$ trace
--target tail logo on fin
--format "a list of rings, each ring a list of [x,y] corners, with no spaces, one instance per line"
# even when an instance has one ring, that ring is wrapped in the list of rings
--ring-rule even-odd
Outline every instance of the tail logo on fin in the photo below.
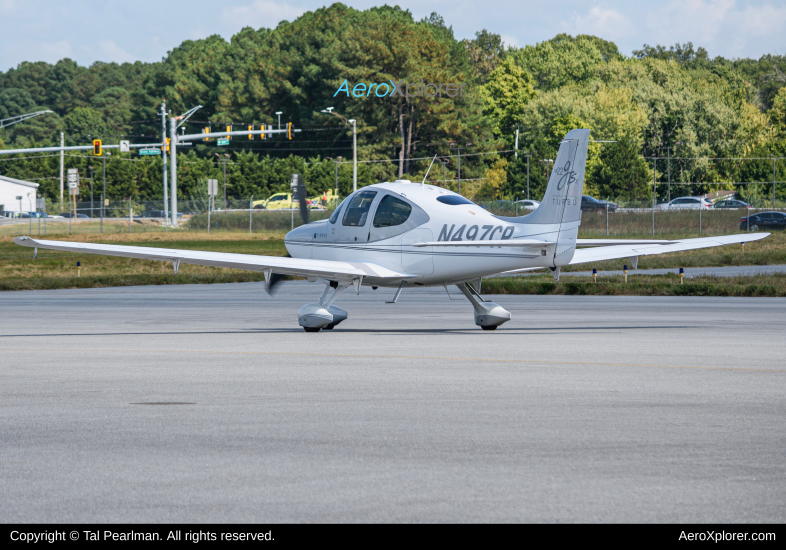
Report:
[[[563,168],[556,168],[555,171],[556,175],[562,176],[557,184],[557,190],[560,191],[564,188],[566,184],[569,186],[576,181],[576,172],[571,170],[571,162],[568,160]]]

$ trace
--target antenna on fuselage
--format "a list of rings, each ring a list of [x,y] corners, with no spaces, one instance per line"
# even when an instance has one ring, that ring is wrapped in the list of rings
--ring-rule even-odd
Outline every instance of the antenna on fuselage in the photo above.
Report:
[[[429,172],[433,164],[437,157],[437,155],[436,154],[433,160],[432,158],[432,162],[429,167],[426,174],[423,179],[422,184],[421,182],[422,187],[424,185]]]

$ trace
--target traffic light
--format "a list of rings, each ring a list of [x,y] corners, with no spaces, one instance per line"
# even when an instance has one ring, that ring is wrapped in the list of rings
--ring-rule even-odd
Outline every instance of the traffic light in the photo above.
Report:
[[[227,127],[226,125],[226,132],[228,132],[228,133],[232,131],[231,126],[232,125],[228,125]],[[232,136],[228,135],[227,137],[226,135],[226,139],[231,139]]]
[[[170,142],[171,138],[166,138],[166,152],[167,154],[170,153]]]
[[[260,130],[264,131],[266,127],[265,124],[261,124]],[[261,134],[261,139],[266,139],[266,134],[262,133],[264,134]]]
[[[95,156],[101,156],[102,154],[102,141],[100,140],[93,140],[93,152]]]
[[[209,134],[210,132],[210,127],[205,127],[204,132],[205,134]],[[208,142],[210,138],[208,137],[206,137],[205,140],[205,142]]]
[[[288,139],[291,140],[292,138],[292,124],[293,123],[289,122],[287,124],[287,131]]]
[[[248,136],[249,140],[253,140],[254,139],[253,134],[249,134]],[[249,132],[253,131],[253,125],[249,125],[248,128]]]

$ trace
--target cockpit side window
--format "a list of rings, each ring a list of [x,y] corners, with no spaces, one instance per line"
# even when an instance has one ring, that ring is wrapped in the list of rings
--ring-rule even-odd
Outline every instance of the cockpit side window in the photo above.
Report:
[[[337,221],[342,210],[342,209],[349,199],[351,197],[348,197],[343,200],[335,210],[331,216],[330,215],[329,222],[334,225]]]
[[[380,202],[377,208],[373,223],[374,228],[398,226],[406,222],[412,211],[412,207],[405,202],[391,195],[386,195]]]
[[[371,205],[377,193],[376,191],[363,191],[355,195],[347,208],[343,220],[343,225],[361,227],[365,225]]]

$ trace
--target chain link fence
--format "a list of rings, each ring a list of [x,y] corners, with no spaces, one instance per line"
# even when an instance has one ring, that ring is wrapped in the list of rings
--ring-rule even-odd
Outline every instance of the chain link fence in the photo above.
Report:
[[[179,200],[177,226],[173,227],[167,220],[168,206],[161,200],[107,200],[102,203],[101,198],[61,204],[47,201],[46,212],[23,213],[24,218],[0,218],[0,235],[12,236],[25,235],[166,232],[211,232],[284,233],[304,223],[298,208],[268,209],[253,198],[229,198],[215,197],[212,209],[208,199]],[[774,211],[786,211],[786,205],[766,198],[731,193],[714,196],[716,206],[700,209],[696,207],[675,208],[664,203],[653,205],[651,198],[631,201],[608,201],[604,204],[583,208],[580,236],[701,236],[725,234],[748,230],[766,229],[755,223],[747,225],[743,220],[750,214]],[[476,201],[478,206],[495,215],[510,217],[527,215],[537,205],[520,200]],[[319,204],[310,204],[308,222],[327,219],[340,198],[325,207]],[[721,208],[720,203],[727,200],[742,200],[745,204],[737,207]]]

